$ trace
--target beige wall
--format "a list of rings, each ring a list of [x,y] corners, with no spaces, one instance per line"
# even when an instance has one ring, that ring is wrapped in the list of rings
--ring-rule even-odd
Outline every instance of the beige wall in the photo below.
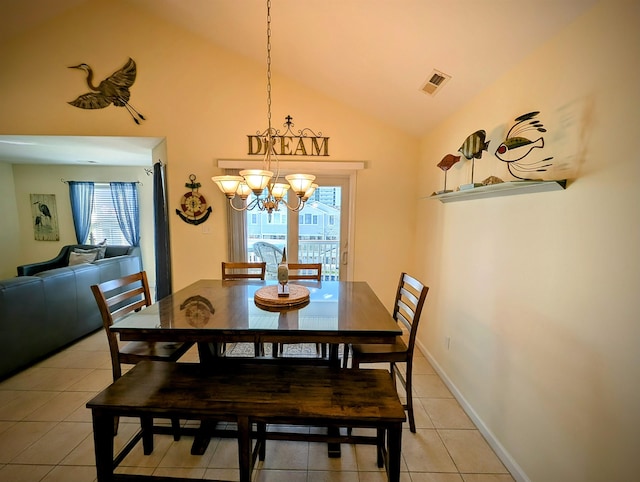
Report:
[[[266,127],[266,76],[264,64],[251,62],[214,47],[200,38],[116,0],[95,0],[0,46],[0,111],[7,114],[0,119],[0,134],[111,135],[165,137],[170,209],[171,246],[175,290],[198,279],[219,277],[220,262],[226,258],[225,199],[209,179],[220,172],[215,165],[217,159],[246,159],[246,135]],[[351,247],[355,254],[354,278],[369,280],[386,305],[390,307],[399,270],[410,268],[413,243],[411,236],[415,216],[417,179],[412,175],[418,156],[418,140],[410,137],[274,74],[273,79],[273,123],[283,122],[286,115],[292,115],[297,127],[310,127],[330,137],[330,161],[367,161],[367,168],[358,174],[354,242]],[[132,88],[131,102],[149,119],[140,126],[135,125],[124,109],[112,107],[91,111],[77,109],[66,102],[87,91],[83,74],[66,66],[86,62],[94,68],[97,80],[103,78],[122,66],[129,56],[137,62],[138,76]],[[201,228],[185,224],[174,214],[191,172],[202,182],[201,192],[214,209],[208,225],[211,234],[204,234]],[[406,186],[391,202],[381,203],[379,193],[393,176],[396,182]],[[379,256],[391,252],[395,256]]]
[[[432,287],[426,305],[426,324],[418,338],[477,420],[511,458],[516,471],[534,481],[576,481],[637,480],[640,469],[637,453],[640,446],[640,248],[640,159],[635,143],[639,136],[640,86],[640,2],[603,2],[547,44],[422,140],[419,195],[426,196],[442,188],[443,175],[435,166],[447,153],[454,153],[468,134],[485,128],[491,140],[489,149],[476,164],[476,182],[492,175],[513,180],[493,153],[517,115],[538,109],[547,128],[545,152],[555,156],[556,167],[547,178],[570,178],[567,191],[506,197],[446,204],[427,199],[420,201],[416,237],[422,244],[416,252],[421,275]],[[460,163],[451,170],[448,180],[449,187],[470,181],[470,162]],[[450,348],[446,350],[445,338],[450,336]]]

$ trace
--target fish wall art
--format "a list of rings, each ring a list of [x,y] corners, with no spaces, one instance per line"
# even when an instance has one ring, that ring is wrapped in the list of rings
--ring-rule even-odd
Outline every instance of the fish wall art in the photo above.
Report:
[[[485,141],[486,137],[486,130],[478,130],[467,137],[458,150],[466,159],[472,161],[471,184],[474,185],[474,167],[475,159],[481,159],[483,150],[487,152],[490,141]]]
[[[507,163],[507,167],[511,175],[517,179],[526,180],[533,180],[528,177],[523,177],[525,173],[536,172],[544,172],[553,164],[549,162],[554,157],[547,157],[541,160],[535,161],[530,161],[526,158],[536,149],[541,149],[545,147],[544,137],[539,134],[547,132],[542,123],[536,118],[540,112],[535,111],[521,115],[515,119],[515,124],[511,127],[507,133],[506,138],[498,147],[495,152],[495,156],[502,161]]]

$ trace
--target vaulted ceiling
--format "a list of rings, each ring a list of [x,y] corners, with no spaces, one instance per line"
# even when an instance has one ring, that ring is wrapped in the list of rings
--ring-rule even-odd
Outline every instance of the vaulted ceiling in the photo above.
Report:
[[[537,47],[559,31],[597,1],[595,0],[272,0],[272,69],[414,136],[421,136],[480,93]],[[216,44],[239,54],[266,64],[266,0],[125,0],[131,4],[198,34]],[[3,20],[0,41],[24,31],[89,0],[0,0]],[[433,95],[425,94],[421,89],[435,69],[452,77]]]

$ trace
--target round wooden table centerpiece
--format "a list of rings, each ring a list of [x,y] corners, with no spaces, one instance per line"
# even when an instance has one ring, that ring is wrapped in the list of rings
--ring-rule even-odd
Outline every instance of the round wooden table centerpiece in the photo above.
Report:
[[[288,284],[289,290],[289,296],[286,297],[278,296],[278,285],[272,285],[263,287],[257,290],[254,295],[254,300],[257,305],[264,306],[270,308],[284,308],[293,307],[306,304],[309,300],[310,294],[309,290],[304,286],[293,284]]]

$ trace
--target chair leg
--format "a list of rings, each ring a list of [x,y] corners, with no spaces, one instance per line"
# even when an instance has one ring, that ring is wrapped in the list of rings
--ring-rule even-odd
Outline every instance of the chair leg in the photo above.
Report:
[[[259,342],[255,342],[254,345],[254,355],[255,357],[259,357],[264,355],[264,348],[263,344]]]
[[[350,346],[350,345],[346,343],[344,344],[343,355],[343,368],[347,368],[348,366],[348,361]]]
[[[406,398],[407,402],[406,406],[408,414],[410,429],[411,433],[416,433],[416,427],[415,423],[413,407],[412,384],[412,365],[409,361],[406,366],[405,382],[406,394]]]
[[[119,416],[114,416],[113,436],[117,436],[118,432],[119,422]]]

